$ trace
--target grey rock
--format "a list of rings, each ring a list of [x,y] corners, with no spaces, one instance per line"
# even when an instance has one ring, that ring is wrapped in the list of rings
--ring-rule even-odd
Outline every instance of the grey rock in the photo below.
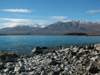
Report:
[[[34,75],[34,71],[30,72],[29,71],[29,75]]]
[[[60,51],[62,49],[64,48],[61,46],[59,46]]]
[[[8,52],[0,52],[0,62],[11,62],[16,60],[17,56],[16,54]]]
[[[13,63],[11,62],[7,62],[5,65],[6,67],[13,66]]]
[[[0,63],[0,68],[1,70],[4,66],[4,63]]]
[[[39,54],[43,53],[43,50],[39,47],[35,47],[31,52],[34,54]]]
[[[58,61],[52,60],[50,61],[49,61],[48,65],[56,65],[61,63],[56,62]]]
[[[14,67],[10,66],[9,66],[3,71],[5,72],[14,71]]]
[[[21,66],[16,66],[14,70],[16,72],[21,72],[25,71],[25,67]]]
[[[99,73],[99,69],[96,67],[91,67],[89,70],[90,73],[92,74]]]
[[[88,45],[87,44],[86,49],[94,49],[94,45]]]

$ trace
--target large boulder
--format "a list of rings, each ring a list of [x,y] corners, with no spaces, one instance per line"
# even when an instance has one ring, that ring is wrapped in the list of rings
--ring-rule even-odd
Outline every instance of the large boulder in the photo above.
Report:
[[[95,73],[99,73],[99,69],[96,67],[91,67],[89,70],[90,73],[95,74]]]
[[[0,62],[4,62],[2,63],[7,62],[11,62],[16,60],[17,56],[16,54],[8,52],[0,52]]]
[[[35,47],[31,52],[34,54],[40,54],[44,52],[43,50],[47,48],[46,47],[42,47],[42,48],[39,47]]]

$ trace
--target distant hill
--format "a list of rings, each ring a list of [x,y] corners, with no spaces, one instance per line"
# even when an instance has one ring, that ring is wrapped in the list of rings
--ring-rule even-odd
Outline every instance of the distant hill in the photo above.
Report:
[[[18,25],[20,26],[11,27],[0,29],[0,34],[8,34],[6,35],[14,34],[12,35],[16,34],[14,35],[18,34],[23,35],[21,34],[30,35],[61,35],[69,33],[83,33],[91,35],[100,35],[100,23],[96,22],[92,22],[80,21],[68,21],[64,22],[60,21],[49,25],[45,27],[42,27],[42,28],[38,26],[39,27],[33,27],[26,25],[28,26],[24,26]]]

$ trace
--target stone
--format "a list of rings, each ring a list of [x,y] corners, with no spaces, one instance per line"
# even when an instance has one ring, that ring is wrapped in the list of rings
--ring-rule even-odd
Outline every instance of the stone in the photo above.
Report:
[[[52,74],[55,75],[59,75],[61,73],[58,71],[56,71]]]
[[[64,64],[61,64],[60,67],[63,68],[64,66]]]
[[[2,63],[0,63],[0,68],[1,70],[4,66],[4,64]]]
[[[41,53],[40,48],[41,47],[36,47],[30,52],[35,53]]]
[[[13,71],[14,69],[14,67],[10,66],[9,66],[3,71],[6,72]]]
[[[72,56],[72,57],[76,55],[78,53],[71,51],[68,53],[69,57]]]
[[[52,61],[49,61],[48,65],[55,65],[60,64],[54,60],[50,60]]]
[[[43,47],[40,49],[47,49],[47,47]]]
[[[6,65],[6,67],[11,66],[13,66],[13,63],[11,62],[7,62]]]
[[[79,51],[77,47],[76,50],[75,48],[73,52],[78,52]]]
[[[89,70],[90,73],[95,74],[95,73],[99,73],[99,69],[96,67],[91,67]]]
[[[52,71],[47,74],[49,75],[54,75],[54,72]]]
[[[85,52],[81,52],[76,55],[78,56],[82,56],[86,54]]]
[[[96,47],[96,49],[100,51],[100,47]]]
[[[60,51],[62,49],[64,48],[61,46],[59,46]]]
[[[44,52],[43,50],[45,50],[39,47],[35,47],[31,52],[33,53],[31,54],[40,54]]]
[[[43,70],[40,75],[46,75]]]
[[[78,58],[81,60],[82,60],[85,58],[83,57]]]
[[[87,44],[86,49],[94,49],[94,46],[92,45],[88,45]]]
[[[34,70],[33,72],[29,72],[29,75],[34,75]]]
[[[16,54],[8,52],[0,52],[0,62],[11,62],[16,60],[18,56]]]
[[[21,72],[25,71],[25,67],[21,66],[16,66],[14,70],[16,72]]]
[[[8,68],[4,70],[4,72],[8,72],[10,70]]]
[[[94,74],[96,75],[100,75],[100,71],[99,73]]]
[[[97,57],[92,57],[91,59],[92,61],[96,61]]]
[[[100,43],[96,44],[93,46],[97,48],[98,47],[100,47]]]

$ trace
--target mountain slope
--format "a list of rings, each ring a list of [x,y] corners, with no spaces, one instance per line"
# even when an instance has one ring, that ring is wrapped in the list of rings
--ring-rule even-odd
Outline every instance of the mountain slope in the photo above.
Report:
[[[30,34],[35,33],[40,29],[42,29],[38,27],[34,27],[24,26],[16,26],[14,27],[9,27],[1,29],[0,30],[0,34]]]
[[[60,21],[49,25],[48,26],[43,28],[39,27],[34,27],[26,25],[28,26],[24,26],[20,25],[18,26],[12,27],[0,29],[0,34],[21,34],[19,35],[24,34],[27,35],[25,34],[32,35],[57,35],[61,34],[59,35],[70,33],[85,33],[91,35],[100,35],[100,23],[95,22],[91,22],[79,21],[72,21],[62,22]]]
[[[70,21],[64,22],[58,21],[60,22],[57,22],[48,26],[44,28],[43,27],[43,31],[44,31],[48,32],[46,31],[53,32],[56,34],[58,33],[59,34],[74,33],[79,32],[83,33],[94,34],[100,34],[96,32],[100,32],[100,23],[87,22],[83,21]]]

